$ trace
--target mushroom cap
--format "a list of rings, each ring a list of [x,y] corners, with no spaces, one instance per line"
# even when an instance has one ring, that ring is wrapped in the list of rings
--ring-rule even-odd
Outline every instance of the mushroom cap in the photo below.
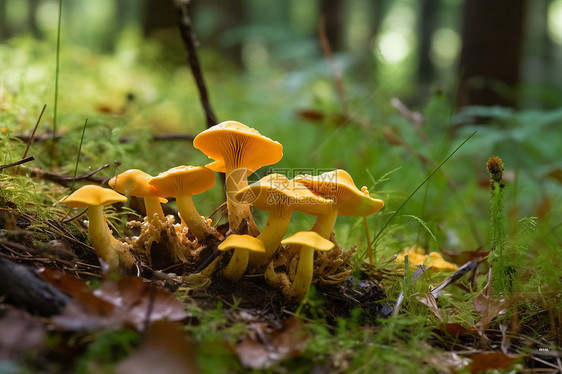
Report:
[[[80,188],[64,199],[62,202],[68,206],[74,208],[84,208],[92,206],[104,206],[119,202],[126,202],[128,198],[113,190],[95,185],[87,185]]]
[[[148,183],[152,176],[141,170],[135,169],[130,169],[110,179],[108,185],[116,191],[122,194],[139,197],[152,196],[158,196],[158,192],[156,188]]]
[[[223,159],[219,160],[217,160],[210,163],[204,166],[216,172],[226,173],[226,167],[225,163]]]
[[[222,251],[239,248],[246,249],[253,252],[263,253],[267,252],[262,240],[256,238],[247,234],[241,235],[234,234],[227,237],[217,248]]]
[[[320,251],[327,251],[332,249],[335,245],[334,243],[313,231],[300,231],[282,240],[280,244],[287,245],[293,244],[298,245],[307,246]]]
[[[333,201],[329,199],[315,195],[305,186],[280,174],[273,173],[262,178],[258,181],[240,190],[234,195],[236,200],[241,203],[248,203],[262,210],[270,211],[277,209],[281,206],[290,211],[297,210],[316,215],[329,213],[332,208]]]
[[[345,170],[339,169],[315,176],[305,175],[296,176],[294,180],[304,185],[315,194],[321,196],[334,200],[334,205],[338,210],[338,215],[345,216],[367,216],[376,213],[384,206],[384,201],[370,197],[366,186],[359,190],[356,186],[351,176]]]
[[[177,166],[159,174],[159,175],[150,179],[149,184],[154,187],[161,196],[176,196],[195,195],[203,192],[211,188],[215,183],[216,179],[213,171],[203,166]]]
[[[283,156],[283,148],[281,144],[262,135],[256,130],[236,121],[225,121],[209,128],[196,136],[193,142],[194,147],[199,149],[208,156],[216,161],[207,166],[216,172],[226,172],[226,168],[247,168],[252,173],[259,169],[260,167],[278,162]]]

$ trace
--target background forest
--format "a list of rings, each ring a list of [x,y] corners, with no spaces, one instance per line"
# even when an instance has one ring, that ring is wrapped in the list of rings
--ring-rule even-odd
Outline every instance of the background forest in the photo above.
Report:
[[[243,372],[250,369],[282,372],[298,368],[298,372],[366,372],[426,368],[428,372],[477,372],[489,370],[562,370],[561,231],[562,136],[562,0],[498,0],[491,2],[464,0],[311,0],[307,1],[193,0],[187,3],[202,73],[194,75],[178,25],[174,1],[140,0],[0,0],[0,164],[6,165],[31,155],[35,159],[21,167],[1,169],[0,180],[3,212],[14,205],[34,217],[63,221],[74,212],[58,202],[85,181],[104,184],[113,176],[133,167],[154,175],[177,165],[205,165],[210,159],[192,146],[193,137],[213,124],[228,120],[240,121],[283,144],[283,160],[252,175],[251,183],[273,171],[291,177],[304,173],[315,175],[338,168],[348,170],[359,187],[366,185],[373,196],[386,202],[383,210],[367,218],[339,217],[334,231],[343,248],[357,247],[352,266],[380,282],[383,293],[373,317],[360,306],[347,317],[322,314],[323,298],[314,293],[289,314],[302,317],[310,340],[297,350],[252,367],[236,337],[258,335],[240,316],[239,299],[221,294],[204,306],[186,303],[192,321],[185,328],[201,372]],[[123,328],[98,331],[81,341],[69,361],[61,360],[52,347],[42,341],[28,347],[0,341],[0,372],[97,372],[112,369],[139,348],[142,333]],[[396,273],[392,256],[413,246],[440,253],[459,266],[480,259],[471,275],[466,275],[430,306],[418,299],[447,277],[432,273],[412,282],[409,270]],[[498,237],[511,254],[509,266],[515,275],[507,292],[488,289],[488,252],[496,248]],[[505,193],[499,206],[491,189],[486,163],[493,154],[503,159]],[[220,185],[193,199],[201,214],[208,216],[225,200]],[[109,213],[117,235],[128,235],[125,223],[136,207],[127,206]],[[286,235],[311,228],[316,218],[296,211]],[[4,223],[0,226],[0,257],[11,258],[9,230]],[[432,329],[457,324],[470,333],[455,331],[439,337]],[[495,296],[483,312],[476,301],[485,289]],[[42,252],[14,262],[40,267]],[[370,264],[363,261],[370,243],[376,255]],[[0,326],[7,326],[9,313],[1,309]],[[255,210],[256,221],[262,228],[266,214]],[[488,361],[472,354],[498,352]],[[215,356],[207,344],[224,343]],[[200,97],[202,76],[209,98]],[[203,104],[210,106],[215,117],[205,114]],[[83,276],[94,289],[99,281]],[[287,348],[271,337],[276,350]],[[67,334],[55,336],[70,345]],[[332,352],[336,340],[343,352]],[[295,328],[284,325],[279,334]],[[71,181],[91,172],[86,179]]]

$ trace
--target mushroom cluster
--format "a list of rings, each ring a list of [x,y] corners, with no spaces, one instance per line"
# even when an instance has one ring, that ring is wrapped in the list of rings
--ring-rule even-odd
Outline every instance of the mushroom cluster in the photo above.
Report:
[[[268,282],[277,287],[289,298],[300,300],[306,296],[312,282],[325,276],[314,272],[329,268],[324,265],[315,268],[315,251],[343,253],[332,232],[338,215],[351,216],[367,216],[375,213],[383,207],[383,201],[371,197],[366,187],[358,190],[349,174],[341,169],[315,176],[300,175],[292,179],[277,173],[267,175],[255,183],[249,184],[247,178],[260,168],[278,162],[283,157],[283,148],[281,144],[262,135],[256,130],[236,121],[226,121],[210,128],[195,137],[193,145],[214,161],[204,166],[178,166],[154,176],[132,169],[115,176],[108,183],[112,190],[96,186],[84,186],[62,201],[72,208],[87,207],[88,211],[90,241],[98,256],[113,272],[132,273],[136,268],[135,263],[145,260],[150,267],[160,269],[180,265],[191,266],[211,262],[205,270],[235,283],[246,273],[263,274]],[[128,201],[126,195],[145,199],[146,216],[142,222],[132,221],[128,226],[140,228],[140,234],[123,242],[116,239],[103,218],[103,207],[109,204]],[[214,172],[224,172],[228,223],[222,230],[217,230],[210,220],[200,215],[191,197],[212,188],[216,180]],[[317,221],[311,229],[284,238],[294,210],[317,216]],[[165,216],[161,204],[167,202],[166,198],[175,198],[181,222],[176,222],[172,215]],[[261,231],[255,223],[251,208],[268,211],[268,219]],[[342,269],[338,275],[331,278],[342,281],[350,275],[350,269]],[[214,251],[202,251],[206,248],[219,249],[219,258],[211,261]]]

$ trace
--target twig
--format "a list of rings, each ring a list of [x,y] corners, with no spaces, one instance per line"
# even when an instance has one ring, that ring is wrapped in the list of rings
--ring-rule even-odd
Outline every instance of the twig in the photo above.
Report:
[[[182,140],[188,140],[192,141],[195,137],[194,135],[190,134],[181,134],[177,133],[175,134],[170,134],[152,135],[151,138],[152,141],[161,141]],[[127,143],[136,141],[137,139],[133,137],[122,137],[120,138],[119,139],[119,143]]]
[[[184,134],[177,133],[173,134],[156,134],[151,136],[150,141],[162,141],[185,140],[193,140],[195,136],[191,134]],[[43,134],[39,135],[36,135],[32,138],[34,143],[41,142],[51,140],[52,136],[49,134]],[[31,138],[32,136],[25,134],[15,134],[10,136],[28,143]],[[120,137],[118,141],[121,143],[127,143],[134,142],[138,140],[136,137]],[[56,139],[60,139],[62,136],[57,134]]]
[[[43,107],[37,120],[34,128],[31,135],[28,140],[27,143],[26,148],[22,157],[24,159],[26,158],[28,151],[30,147],[33,142],[35,134],[41,119],[43,115],[46,108],[46,103]]]
[[[214,126],[217,122],[216,117],[210,103],[206,86],[204,80],[202,71],[197,54],[196,49],[197,42],[192,27],[192,23],[188,13],[187,6],[190,0],[173,0],[178,18],[178,25],[182,39],[186,48],[188,56],[188,61],[190,66],[198,88],[203,108],[205,113],[207,125],[208,128]]]
[[[445,280],[438,286],[431,291],[431,294],[437,299],[440,295],[441,290],[442,290],[449,285],[455,282],[459,279],[465,274],[475,268],[479,263],[480,258],[474,261],[468,262],[463,265],[453,274]]]
[[[427,138],[426,134],[422,130],[422,125],[425,120],[424,116],[419,112],[410,110],[402,101],[397,98],[393,98],[391,101],[391,105],[405,118],[411,123],[418,134],[425,143],[427,143]]]
[[[29,157],[7,164],[3,165],[0,166],[0,171],[4,169],[20,165],[34,160],[36,159],[32,156],[29,156]]]
[[[108,168],[110,164],[106,164],[88,173],[75,177],[63,174],[48,171],[38,168],[25,168],[20,171],[20,173],[29,173],[33,177],[48,180],[59,184],[63,186],[68,187],[68,182],[72,182],[76,180],[84,180],[95,183],[99,184],[103,184],[106,178],[98,177],[94,177],[94,175],[101,170]]]

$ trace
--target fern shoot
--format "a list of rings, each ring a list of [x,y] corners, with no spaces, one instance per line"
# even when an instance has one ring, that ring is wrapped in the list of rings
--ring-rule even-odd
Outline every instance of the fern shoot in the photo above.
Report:
[[[504,193],[503,172],[504,168],[502,159],[497,156],[492,156],[487,162],[486,166],[490,177],[491,196],[490,221],[490,253],[488,258],[492,268],[492,275],[494,290],[501,294],[512,291],[512,274],[514,270],[511,257],[507,245],[506,220],[504,212]]]

